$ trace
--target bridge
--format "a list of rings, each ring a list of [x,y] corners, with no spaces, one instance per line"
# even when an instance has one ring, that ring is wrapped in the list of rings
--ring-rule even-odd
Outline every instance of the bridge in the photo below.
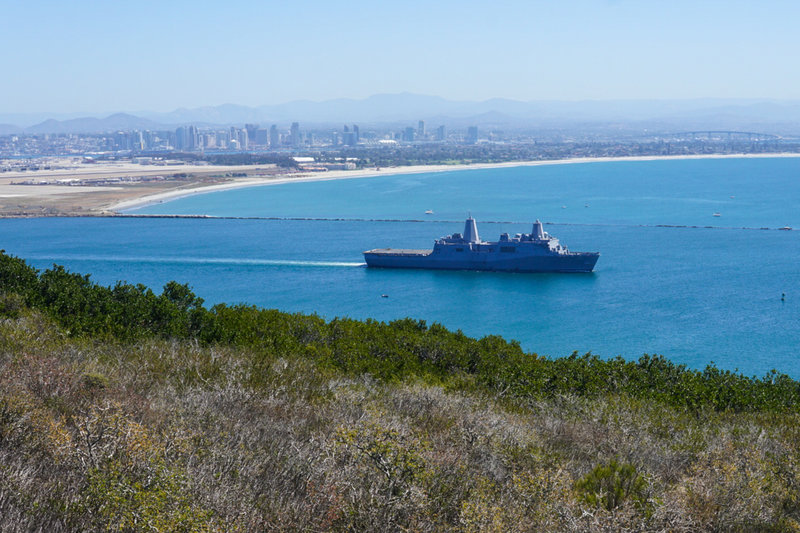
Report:
[[[677,138],[689,138],[693,140],[722,141],[769,141],[780,140],[782,137],[778,135],[765,133],[740,131],[718,130],[702,130],[700,131],[694,131],[678,132],[670,134],[665,134],[664,137]]]

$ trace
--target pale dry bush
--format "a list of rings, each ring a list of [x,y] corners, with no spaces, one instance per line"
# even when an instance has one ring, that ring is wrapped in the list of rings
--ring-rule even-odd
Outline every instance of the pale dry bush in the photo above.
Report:
[[[770,454],[783,449],[772,436],[753,437],[758,425],[740,423],[738,416],[704,423],[690,416],[662,417],[669,409],[563,397],[508,411],[492,401],[422,385],[394,386],[380,384],[369,378],[331,380],[301,395],[291,389],[299,385],[297,375],[288,371],[284,383],[278,370],[271,389],[250,391],[234,384],[219,388],[170,389],[163,397],[150,400],[164,420],[172,417],[171,432],[163,436],[172,443],[176,459],[183,462],[199,498],[235,529],[317,530],[592,531],[709,531],[780,520],[780,502],[747,481],[760,478],[767,452],[757,457],[742,455],[732,462],[734,474],[715,478],[699,450],[719,450],[716,456],[722,463],[733,459],[724,451],[729,444],[755,441]],[[649,517],[629,503],[611,511],[586,508],[576,501],[572,486],[597,464],[617,457],[633,464],[648,477],[654,509]],[[409,452],[420,460],[413,475],[402,480],[403,491],[387,490],[390,479],[369,452],[370,442],[389,442],[388,454]],[[687,488],[712,499],[715,512],[705,517],[705,499],[687,498]],[[348,431],[359,446],[349,445],[341,439]]]
[[[72,511],[85,493],[87,472],[111,461],[137,474],[157,466],[181,479],[187,502],[214,515],[208,526],[231,531],[663,531],[792,530],[800,507],[800,455],[797,417],[683,412],[663,405],[620,398],[581,398],[567,395],[536,400],[503,400],[476,393],[453,392],[420,383],[386,384],[367,376],[345,377],[323,373],[307,360],[287,354],[254,366],[247,351],[179,342],[145,341],[134,345],[84,344],[66,339],[39,317],[25,317],[0,324],[0,531],[47,531],[92,530],[111,523]],[[651,513],[627,501],[611,511],[579,503],[573,486],[596,466],[613,459],[632,464],[648,480]]]
[[[788,527],[797,527],[797,515],[793,518],[783,513],[792,496],[787,486],[775,477],[773,459],[756,446],[728,441],[724,447],[705,452],[691,467],[677,490],[676,498],[686,512],[702,529],[711,529],[720,524],[727,524],[730,528],[742,531],[767,529],[769,525],[783,522]]]

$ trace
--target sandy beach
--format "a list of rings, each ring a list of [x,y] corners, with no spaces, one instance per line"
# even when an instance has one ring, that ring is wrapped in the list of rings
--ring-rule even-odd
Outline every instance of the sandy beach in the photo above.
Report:
[[[644,161],[674,159],[800,157],[797,153],[779,154],[752,154],[680,156],[653,156],[573,159],[462,165],[425,165],[317,172],[287,171],[270,165],[236,166],[185,165],[166,168],[128,164],[106,165],[92,165],[87,168],[48,170],[19,173],[5,173],[0,176],[0,217],[41,216],[92,216],[117,214],[125,210],[193,195],[237,188],[275,185],[288,183],[346,179],[359,179],[390,175],[456,171],[461,170],[619,161]],[[130,177],[143,181],[124,182],[101,186],[86,185],[20,184],[23,179],[28,182],[59,180],[66,176],[90,183],[94,179]],[[148,181],[148,177],[155,176],[161,179]]]
[[[620,161],[645,161],[675,159],[759,158],[768,157],[800,157],[798,153],[782,153],[781,154],[703,155],[691,156],[650,156],[599,158],[574,158],[570,159],[462,165],[422,165],[395,167],[384,167],[380,169],[344,170],[330,171],[322,173],[298,173],[267,178],[240,178],[227,183],[204,186],[189,189],[165,191],[157,194],[130,199],[107,207],[108,211],[116,212],[193,195],[244,187],[265,186],[297,182],[367,178],[391,175],[440,172],[530,166]]]

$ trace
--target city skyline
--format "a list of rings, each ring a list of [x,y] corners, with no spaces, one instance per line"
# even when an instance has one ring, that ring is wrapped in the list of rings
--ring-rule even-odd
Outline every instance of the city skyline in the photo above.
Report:
[[[800,74],[789,68],[800,47],[793,23],[800,15],[799,4],[780,0],[762,2],[678,1],[663,5],[652,2],[578,0],[567,3],[509,1],[490,4],[447,0],[431,5],[413,0],[399,4],[353,1],[345,5],[310,1],[290,5],[247,2],[230,5],[208,2],[139,2],[135,10],[126,5],[84,1],[67,4],[51,1],[6,5],[0,24],[0,42],[7,51],[0,60],[0,70],[8,81],[0,90],[0,113],[94,113],[150,110],[159,112],[229,103],[256,106],[304,100],[357,99],[383,93],[411,92],[472,101],[501,98],[523,101],[552,100],[686,99],[701,98],[800,99]]]
[[[714,99],[667,100],[564,101],[544,101],[524,102],[506,99],[493,99],[480,102],[454,101],[432,96],[407,93],[375,95],[362,100],[338,99],[321,102],[297,101],[281,105],[253,107],[234,105],[208,106],[191,109],[184,108],[165,113],[145,112],[134,114],[122,112],[108,113],[0,113],[0,135],[19,133],[82,133],[125,130],[154,130],[175,128],[180,125],[221,126],[240,126],[250,123],[273,123],[286,126],[299,121],[321,129],[352,121],[370,125],[394,127],[412,120],[427,120],[452,127],[465,129],[471,125],[520,130],[554,127],[572,129],[588,126],[617,128],[622,124],[636,130],[741,130],[796,134],[800,123],[800,100]]]

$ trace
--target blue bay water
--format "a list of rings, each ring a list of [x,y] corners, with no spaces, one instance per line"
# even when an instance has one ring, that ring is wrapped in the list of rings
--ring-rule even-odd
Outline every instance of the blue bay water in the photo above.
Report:
[[[171,279],[186,282],[209,303],[246,303],[292,311],[385,320],[409,316],[443,324],[473,336],[496,334],[520,341],[526,350],[552,356],[591,351],[606,357],[636,358],[645,353],[658,353],[698,369],[712,361],[721,367],[759,375],[773,368],[800,378],[800,364],[795,354],[800,342],[800,232],[736,228],[800,226],[800,159],[776,158],[593,163],[448,172],[256,187],[193,196],[132,211],[136,213],[203,214],[226,216],[344,218],[365,220],[110,219],[24,219],[0,221],[2,247],[44,269],[56,262],[106,285],[121,279],[158,288]],[[545,228],[574,250],[602,252],[594,274],[578,275],[376,270],[364,268],[361,251],[378,246],[428,248],[436,237],[462,230],[462,220],[468,210],[477,218],[482,238],[495,240],[501,232],[528,232],[535,217],[549,223]],[[424,220],[420,222],[369,221],[373,219]],[[659,224],[701,227],[671,228]]]
[[[424,210],[433,210],[435,219],[462,220],[469,211],[480,221],[532,221],[535,217],[545,221],[599,224],[670,224],[769,227],[800,226],[800,158],[746,159],[723,159],[599,162],[472,170],[289,184],[233,190],[193,196],[136,210],[131,213],[290,217],[406,219],[424,218]]]

